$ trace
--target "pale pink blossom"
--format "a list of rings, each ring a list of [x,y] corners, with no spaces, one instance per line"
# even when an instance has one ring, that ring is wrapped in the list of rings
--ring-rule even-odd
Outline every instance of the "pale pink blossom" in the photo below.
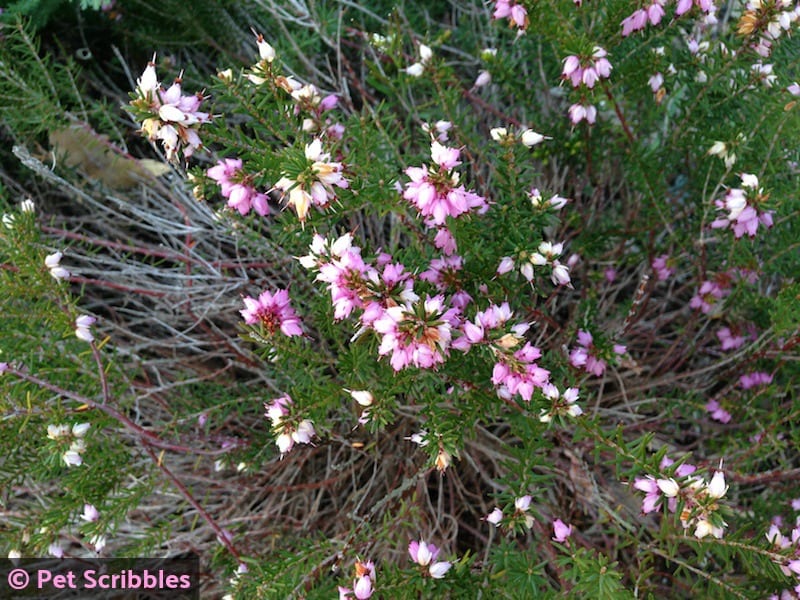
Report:
[[[557,519],[553,522],[554,534],[553,540],[560,543],[564,543],[571,534],[572,532],[572,525],[568,525],[564,523],[561,519]]]

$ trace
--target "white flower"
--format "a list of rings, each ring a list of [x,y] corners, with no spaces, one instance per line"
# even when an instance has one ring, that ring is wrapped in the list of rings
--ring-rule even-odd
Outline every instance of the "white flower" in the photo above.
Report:
[[[432,578],[436,579],[440,579],[444,577],[447,572],[452,566],[451,562],[446,561],[442,561],[433,564],[429,568],[429,572]]]
[[[413,77],[420,77],[424,71],[424,67],[422,63],[415,63],[405,69],[405,72],[409,75]]]
[[[724,496],[728,489],[728,486],[726,485],[723,472],[717,471],[713,476],[706,489],[708,494],[711,498],[718,499]]]
[[[260,58],[270,63],[275,59],[276,53],[274,49],[270,44],[266,42],[260,33],[257,37],[257,42],[259,54]]]
[[[481,70],[478,75],[473,85],[475,88],[479,88],[484,87],[490,83],[492,79],[491,74],[485,70]]]
[[[78,438],[83,438],[88,430],[92,425],[89,423],[82,423],[80,424],[74,424],[72,428],[72,435]]]
[[[312,423],[310,420],[304,419],[298,425],[296,430],[292,434],[292,438],[294,442],[308,444],[315,435],[315,431]]]
[[[49,270],[52,277],[58,280],[65,279],[70,276],[70,272],[66,269],[60,266],[60,261],[63,255],[61,252],[56,252],[45,257],[45,265]]]
[[[741,181],[741,186],[754,189],[758,187],[758,176],[751,174],[743,173],[740,175]]]
[[[549,201],[550,205],[556,210],[559,210],[565,206],[569,201],[568,199],[560,196],[556,194]]]
[[[519,511],[524,512],[528,510],[530,506],[532,499],[531,495],[526,495],[515,499],[515,508]]]
[[[286,433],[280,433],[276,438],[276,444],[282,455],[290,451],[294,443],[290,434]]]
[[[57,558],[63,558],[64,554],[63,548],[56,542],[48,546],[48,553],[53,556]]]
[[[63,459],[67,466],[69,467],[82,465],[83,461],[80,453],[73,449],[71,449],[63,454]]]
[[[371,406],[374,400],[373,395],[368,391],[356,391],[346,390],[356,402],[362,406],[366,407]]]
[[[656,483],[664,495],[668,497],[676,497],[680,491],[680,487],[675,480],[670,478],[671,479],[658,479]]]
[[[105,548],[107,541],[104,535],[98,534],[89,539],[89,544],[95,547],[95,553],[99,553]]]
[[[22,555],[20,551],[16,549],[13,549],[9,551],[8,555],[8,559],[14,561],[18,560],[18,559],[22,558]]]
[[[137,81],[137,88],[141,95],[145,96],[157,90],[159,86],[156,73],[155,66],[156,55],[154,54],[152,59],[148,64],[142,75]]]
[[[527,147],[532,147],[539,144],[546,139],[550,139],[545,136],[530,129],[527,129],[521,133],[521,140],[523,144]]]
[[[496,507],[495,506],[494,510],[485,517],[486,521],[496,526],[500,523],[503,517],[503,514],[500,508]]]
[[[500,142],[506,138],[508,134],[506,127],[495,127],[490,130],[490,137],[495,141]]]
[[[426,439],[427,431],[423,430],[418,433],[412,434],[411,436],[404,438],[422,447],[428,446],[429,440]]]
[[[421,61],[423,65],[430,61],[433,56],[432,49],[428,46],[424,44],[420,44],[419,51]]]
[[[553,262],[553,269],[551,278],[554,284],[559,285],[569,285],[571,281],[569,273],[569,268],[562,264],[557,261]]]
[[[94,316],[82,315],[76,319],[76,324],[75,335],[81,340],[90,343],[94,341],[94,338],[89,328],[94,324],[96,320]]]
[[[68,425],[59,425],[51,424],[47,426],[48,438],[54,440],[64,436],[69,435],[70,429]]]
[[[21,212],[26,213],[31,213],[35,211],[35,204],[29,197],[21,202],[19,207]]]

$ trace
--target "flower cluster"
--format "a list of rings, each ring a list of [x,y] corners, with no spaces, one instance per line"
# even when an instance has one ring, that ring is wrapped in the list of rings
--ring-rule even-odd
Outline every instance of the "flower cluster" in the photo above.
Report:
[[[342,139],[344,132],[344,126],[334,122],[325,114],[338,106],[339,100],[338,96],[331,94],[323,96],[314,84],[305,84],[291,91],[290,94],[295,103],[294,111],[295,115],[305,115],[302,122],[301,129],[307,133],[325,135],[334,139]]]
[[[721,277],[714,280],[707,280],[702,282],[698,291],[690,300],[689,306],[694,309],[698,309],[706,315],[719,308],[719,301],[730,294],[729,286],[726,278]]]
[[[542,392],[545,398],[551,401],[551,405],[550,409],[542,409],[539,418],[542,423],[550,423],[555,416],[564,416],[577,417],[583,414],[582,408],[575,403],[579,397],[579,392],[577,388],[572,387],[568,388],[562,394],[552,383],[547,383],[542,386]]]
[[[282,191],[289,205],[293,206],[301,222],[305,222],[311,203],[320,208],[326,208],[336,197],[334,186],[343,189],[349,188],[349,184],[342,174],[342,163],[330,161],[330,153],[323,153],[322,144],[320,138],[315,138],[311,143],[306,145],[304,153],[306,163],[301,171],[292,175],[284,171],[274,187]]]
[[[605,353],[594,345],[594,339],[591,333],[584,330],[580,330],[577,335],[578,347],[573,349],[570,353],[569,358],[569,363],[575,367],[583,368],[586,372],[596,376],[602,376],[607,367],[607,360],[614,355],[620,356],[625,354],[627,350],[626,346],[619,344],[613,344],[613,354],[606,352]]]
[[[727,525],[720,514],[719,500],[727,493],[728,488],[722,471],[716,471],[709,481],[693,474],[696,470],[696,466],[685,463],[675,468],[675,478],[659,478],[649,475],[635,479],[633,485],[636,489],[645,493],[641,511],[646,514],[657,510],[659,506],[665,504],[668,511],[674,513],[681,507],[680,520],[685,530],[694,527],[693,535],[699,539],[711,535],[716,538],[721,538]],[[665,469],[674,463],[665,456],[661,464],[661,469]]]
[[[534,187],[527,193],[531,203],[534,208],[542,210],[551,209],[555,211],[561,210],[570,200],[557,194],[552,195],[549,200],[545,200],[538,188]]]
[[[95,340],[90,328],[96,322],[96,318],[88,315],[82,315],[76,318],[75,336],[79,339],[88,343],[91,343]]]
[[[721,350],[726,351],[738,349],[745,344],[748,338],[745,336],[739,334],[738,329],[736,332],[732,331],[730,327],[722,327],[715,333],[720,342],[721,346]]]
[[[142,120],[141,132],[151,141],[161,141],[168,160],[174,160],[183,148],[183,155],[188,159],[202,144],[197,132],[201,125],[210,121],[211,117],[208,113],[199,110],[204,97],[201,93],[190,95],[182,95],[181,78],[177,78],[169,88],[164,89],[157,79],[154,56],[137,82],[137,86],[130,104],[136,118]]]
[[[711,399],[706,403],[705,408],[711,419],[727,425],[732,419],[732,415],[723,407],[719,401],[715,399]]]
[[[539,133],[529,128],[524,128],[517,133],[511,132],[505,127],[495,127],[490,130],[490,137],[495,141],[505,146],[510,146],[514,144],[518,141],[528,148],[534,147],[544,141],[552,138]]]
[[[296,443],[310,444],[315,432],[312,422],[306,418],[295,424],[293,419],[288,419],[293,400],[287,395],[275,399],[270,403],[265,403],[266,415],[270,420],[276,437],[276,443],[282,456],[290,451]]]
[[[440,226],[444,225],[447,217],[457,218],[475,209],[481,214],[489,208],[485,198],[466,189],[463,185],[459,185],[460,175],[453,169],[460,164],[460,149],[445,146],[434,140],[431,145],[431,155],[433,164],[427,167],[410,167],[405,170],[411,181],[405,184],[402,196],[416,207],[428,227]]]
[[[668,279],[675,273],[674,260],[668,254],[664,254],[652,259],[651,266],[655,273],[658,280],[663,281]]]
[[[423,74],[425,67],[433,57],[433,52],[431,48],[424,44],[419,44],[419,53],[420,59],[405,69],[405,72],[412,77],[419,77]]]
[[[527,495],[515,498],[513,512],[507,519],[505,514],[499,507],[495,507],[492,512],[485,517],[485,520],[495,526],[499,526],[506,518],[506,526],[511,529],[516,523],[523,524],[525,528],[530,529],[535,521],[535,519],[529,512],[533,496]]]
[[[359,600],[364,600],[369,598],[374,594],[375,567],[373,561],[362,562],[358,559],[355,564],[355,577],[352,589],[346,588],[342,586],[338,586],[339,600],[346,600],[352,598]]]
[[[565,264],[560,262],[559,258],[563,251],[563,244],[544,241],[539,244],[536,252],[529,253],[524,251],[519,253],[516,257],[507,256],[502,258],[496,270],[497,275],[503,275],[518,267],[520,272],[527,281],[532,283],[534,278],[534,267],[549,266],[551,280],[554,285],[570,285],[569,262]],[[549,202],[564,200],[557,196]]]
[[[223,197],[228,199],[227,206],[238,211],[243,216],[248,214],[252,209],[261,216],[265,216],[269,213],[268,198],[266,194],[258,192],[252,185],[252,176],[242,170],[242,160],[226,158],[206,171],[206,175],[217,183],[220,187],[220,192]]]
[[[751,237],[755,237],[759,224],[769,229],[773,224],[772,211],[759,211],[759,205],[769,200],[769,194],[765,194],[762,188],[758,188],[758,178],[751,174],[741,174],[741,188],[730,188],[723,200],[716,200],[715,204],[719,210],[728,211],[728,216],[717,219],[711,223],[711,228],[732,228],[737,239],[741,237],[746,233]]]
[[[768,385],[772,382],[773,378],[769,373],[763,372],[752,372],[740,376],[738,383],[739,387],[745,390],[761,386]]]
[[[363,425],[369,422],[370,418],[370,408],[374,402],[374,398],[371,392],[364,390],[350,390],[344,389],[358,404],[364,408],[358,420],[359,424]]]
[[[601,47],[595,45],[591,55],[580,57],[576,55],[567,56],[563,61],[562,80],[569,81],[575,89],[581,87],[591,90],[599,80],[610,77],[612,66],[610,62],[606,57],[608,53]],[[568,110],[570,120],[574,126],[585,119],[590,125],[596,122],[597,111],[596,107],[584,98],[580,102],[572,104]]]
[[[648,22],[654,26],[660,23],[665,13],[664,6],[667,0],[653,0],[650,4],[645,7],[643,6],[624,19],[621,24],[622,28],[622,36],[625,37],[636,31],[644,29]]]
[[[273,336],[279,329],[286,337],[298,336],[302,335],[301,321],[290,304],[290,299],[287,290],[281,289],[273,293],[266,291],[262,292],[257,299],[248,296],[242,299],[246,307],[239,311],[247,325],[259,325],[265,333]]]
[[[50,275],[57,280],[61,280],[69,278],[71,274],[66,268],[60,266],[60,262],[63,255],[61,252],[56,252],[45,257],[45,265],[49,270]]]
[[[508,18],[510,27],[516,27],[521,34],[529,26],[529,20],[526,8],[521,4],[515,0],[495,0],[495,9],[492,15],[494,19],[499,19]]]
[[[788,577],[800,577],[800,519],[796,520],[795,525],[788,536],[784,536],[780,530],[781,518],[776,518],[779,523],[773,522],[765,535],[770,544],[780,553],[787,553],[789,556],[785,560],[777,561],[780,566],[782,572]],[[788,597],[793,598],[797,596],[791,595],[782,595],[780,598]],[[795,589],[795,593],[800,593],[800,584]],[[769,597],[778,600],[779,596],[773,596]]]
[[[373,329],[383,336],[378,351],[381,356],[391,354],[390,363],[395,372],[411,365],[421,368],[430,368],[443,363],[451,342],[451,329],[458,324],[458,309],[446,307],[442,294],[433,297],[427,296],[424,301],[409,305],[390,306],[384,310],[382,315],[373,322]]]
[[[577,88],[583,85],[591,90],[600,79],[611,77],[610,74],[613,67],[606,57],[608,53],[601,47],[595,45],[590,56],[582,57],[575,55],[568,56],[563,60],[562,79],[570,81],[573,87]]]
[[[738,33],[742,35],[758,37],[751,45],[760,55],[765,57],[771,55],[773,42],[780,38],[783,34],[791,31],[792,25],[800,19],[800,6],[790,0],[750,0],[746,3],[745,10],[741,16],[738,25]]]
[[[422,540],[410,542],[408,549],[409,554],[413,562],[426,569],[427,574],[436,579],[440,579],[444,577],[448,570],[452,567],[452,563],[445,561],[435,562],[440,551],[434,544],[429,544]]]
[[[62,458],[68,467],[79,466],[83,463],[82,454],[86,451],[86,446],[84,438],[91,425],[90,423],[75,424],[71,427],[65,424],[59,425],[52,424],[47,426],[47,437],[57,442],[67,448],[62,454]]]

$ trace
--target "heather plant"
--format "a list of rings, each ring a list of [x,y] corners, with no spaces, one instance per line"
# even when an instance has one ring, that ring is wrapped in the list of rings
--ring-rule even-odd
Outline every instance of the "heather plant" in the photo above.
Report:
[[[798,242],[800,5],[783,0],[718,3],[707,0],[497,2],[422,7],[412,2],[378,8],[351,3],[259,2],[244,64],[224,52],[213,73],[156,52],[134,68],[125,109],[132,125],[171,169],[169,174],[122,151],[122,139],[101,142],[135,171],[130,192],[85,183],[86,163],[68,161],[53,172],[22,143],[14,151],[24,166],[77,203],[49,225],[36,202],[7,202],[0,244],[6,290],[2,366],[8,519],[3,538],[11,553],[59,554],[197,551],[230,597],[670,597],[795,597],[800,594],[800,488],[797,484],[797,351],[800,317]],[[9,127],[15,139],[34,125],[20,118]],[[53,123],[75,114],[63,99]],[[5,75],[4,92],[20,89],[19,79]],[[178,507],[160,504],[171,493],[182,499]]]

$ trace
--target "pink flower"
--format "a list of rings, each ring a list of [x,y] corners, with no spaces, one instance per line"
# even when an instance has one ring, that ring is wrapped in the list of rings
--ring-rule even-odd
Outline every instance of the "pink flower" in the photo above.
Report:
[[[537,348],[526,342],[523,348],[511,354],[506,352],[498,356],[499,361],[494,365],[491,381],[495,386],[500,397],[510,399],[513,395],[518,394],[526,401],[530,401],[535,388],[542,388],[549,381],[549,371],[538,366],[535,361],[541,357],[541,351]]]
[[[653,93],[656,94],[662,86],[664,82],[664,77],[659,71],[649,78],[648,82],[650,86]]]
[[[577,103],[570,106],[568,110],[570,121],[575,125],[585,119],[589,124],[594,124],[596,121],[596,115],[597,113],[595,105],[586,105]]]
[[[84,510],[80,517],[83,520],[87,522],[94,522],[98,520],[100,516],[99,511],[91,504],[86,503],[84,506]]]
[[[645,492],[646,495],[642,504],[642,510],[643,514],[647,514],[656,510],[660,501],[660,490],[656,481],[653,477],[648,475],[647,477],[641,478],[637,477],[634,481],[634,487],[638,490]]]
[[[621,24],[622,28],[622,37],[627,37],[633,32],[641,30],[646,26],[648,15],[645,9],[638,9],[633,13],[624,19]]]
[[[269,334],[274,334],[279,329],[285,335],[289,337],[302,335],[302,329],[299,318],[290,304],[290,299],[287,290],[278,290],[273,294],[267,290],[260,294],[257,300],[248,296],[243,299],[245,306],[240,312],[246,323],[250,325],[260,324]]]
[[[743,389],[747,390],[759,386],[771,384],[773,377],[769,373],[763,372],[753,372],[741,376],[739,379],[739,386]]]
[[[371,295],[368,290],[369,282],[379,280],[379,275],[373,267],[365,263],[360,254],[361,249],[354,246],[340,244],[339,256],[333,256],[331,261],[319,263],[319,273],[316,280],[328,283],[328,288],[331,293],[331,298],[334,308],[334,318],[340,320],[348,317],[355,308],[365,308],[365,298]]]
[[[725,424],[729,423],[732,419],[732,415],[727,410],[723,409],[718,401],[713,399],[708,401],[705,407],[706,411],[710,413],[710,418]]]
[[[564,543],[571,534],[572,532],[572,525],[566,525],[561,519],[557,519],[553,522],[554,534],[553,540],[560,543]]]
[[[513,0],[496,0],[493,18],[496,19],[508,18],[510,26],[514,26],[523,31],[528,25],[527,11],[525,7]]]
[[[434,239],[434,246],[442,251],[446,255],[453,255],[457,250],[457,246],[456,241],[450,230],[446,227],[442,226],[437,228],[437,232]]]
[[[625,346],[620,344],[614,344],[612,347],[613,355],[607,351],[600,353],[593,343],[593,337],[589,331],[579,330],[577,336],[577,342],[579,346],[571,350],[569,357],[569,363],[578,368],[582,368],[587,372],[596,376],[602,376],[607,366],[606,358],[612,358],[614,354],[620,356],[626,353],[627,350]]]
[[[436,546],[432,544],[428,544],[424,541],[412,541],[409,545],[408,550],[412,560],[414,562],[421,566],[428,566],[431,562],[435,560],[439,552]]]
[[[690,301],[689,306],[694,309],[698,309],[705,314],[710,313],[717,304],[719,300],[729,295],[730,290],[724,288],[718,283],[714,281],[704,281],[701,285],[697,293]]]
[[[729,327],[724,327],[717,330],[716,334],[721,344],[721,349],[725,351],[738,349],[746,343],[747,339],[745,336],[737,335],[734,334]]]
[[[755,237],[759,224],[769,229],[773,224],[772,211],[758,211],[759,204],[768,198],[768,194],[764,194],[762,189],[758,187],[758,179],[755,175],[744,173],[740,175],[742,188],[733,188],[729,189],[724,199],[714,201],[719,211],[728,211],[728,215],[717,219],[711,223],[711,228],[732,228],[737,239],[746,234],[751,237]]]
[[[668,279],[675,273],[675,269],[671,266],[672,260],[668,254],[663,254],[658,257],[653,259],[651,265],[659,281],[663,281]]]
[[[384,312],[373,324],[374,329],[383,336],[378,351],[381,356],[391,354],[390,363],[396,372],[411,365],[421,368],[431,368],[443,362],[451,343],[451,330],[456,321],[457,309],[445,307],[443,295],[432,297],[428,296],[422,304],[390,306]]]
[[[426,218],[425,224],[429,227],[444,225],[447,217],[456,218],[476,209],[480,214],[488,210],[488,205],[483,197],[465,189],[464,185],[458,185],[459,175],[451,171],[460,164],[458,149],[443,146],[437,141],[433,141],[431,147],[433,165],[426,167],[408,167],[405,172],[411,180],[405,186],[403,197],[414,205],[422,216]],[[436,245],[442,247],[446,244]]]
[[[238,159],[225,159],[206,171],[207,176],[217,182],[221,189],[221,195],[228,199],[227,206],[236,210],[242,215],[247,215],[252,208],[260,215],[264,216],[268,214],[269,210],[266,194],[257,192],[250,184],[251,177],[242,171],[242,161]]]

